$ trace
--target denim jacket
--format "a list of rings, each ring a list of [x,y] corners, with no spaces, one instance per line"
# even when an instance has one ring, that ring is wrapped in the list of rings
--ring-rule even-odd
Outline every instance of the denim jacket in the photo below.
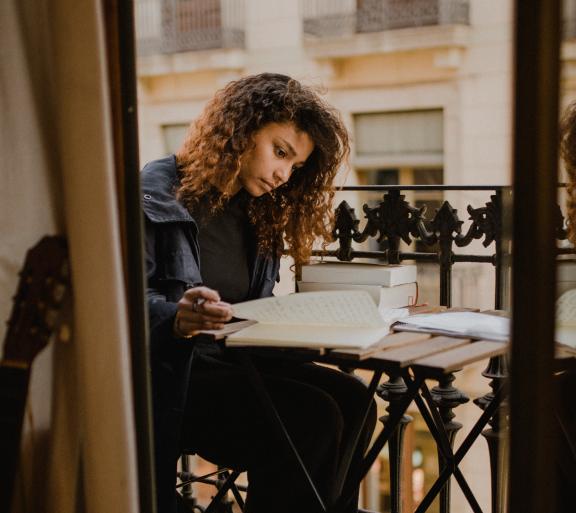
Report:
[[[148,163],[141,172],[141,179],[146,231],[146,241],[145,246],[147,282],[147,297],[151,338],[151,346],[172,339],[172,328],[177,302],[188,287],[202,285],[201,266],[197,224],[186,208],[177,200],[174,193],[179,181],[175,155],[173,155]],[[262,256],[253,251],[254,258],[249,263],[251,271],[248,299],[255,299],[272,295],[273,288],[279,276],[279,258]]]
[[[149,317],[151,364],[153,389],[156,458],[163,458],[168,454],[175,454],[179,449],[180,424],[188,387],[187,376],[192,364],[193,354],[200,358],[207,349],[211,352],[217,349],[213,342],[208,344],[200,336],[189,340],[176,338],[173,333],[173,324],[177,308],[177,303],[188,287],[202,285],[201,267],[197,224],[186,208],[177,200],[174,193],[179,181],[175,155],[148,163],[141,172],[141,181],[146,232],[145,249],[147,284],[147,300]],[[279,274],[279,258],[258,255],[255,247],[251,254],[256,256],[249,261],[251,271],[248,299],[270,296]],[[198,352],[193,350],[201,346]]]

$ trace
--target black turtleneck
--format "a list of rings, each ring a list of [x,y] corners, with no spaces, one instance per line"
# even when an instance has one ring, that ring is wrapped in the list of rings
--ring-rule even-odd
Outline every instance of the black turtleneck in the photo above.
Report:
[[[249,292],[250,272],[248,257],[253,245],[252,229],[245,209],[250,195],[242,188],[237,194],[232,197],[222,210],[214,214],[205,214],[208,210],[205,203],[201,202],[192,214],[196,220],[199,228],[200,266],[204,285],[218,291],[223,301],[234,303],[246,300]]]

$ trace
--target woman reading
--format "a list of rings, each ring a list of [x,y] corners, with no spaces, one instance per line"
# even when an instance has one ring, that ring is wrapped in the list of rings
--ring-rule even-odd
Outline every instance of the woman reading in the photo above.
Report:
[[[332,181],[349,151],[348,134],[337,112],[309,88],[284,75],[267,73],[236,80],[217,93],[193,125],[179,153],[150,163],[141,172],[146,226],[146,251],[153,388],[158,506],[160,513],[176,512],[175,487],[176,460],[185,448],[214,463],[248,471],[249,482],[246,509],[250,513],[314,513],[322,510],[303,474],[269,424],[258,399],[241,368],[219,346],[197,334],[201,330],[222,328],[232,317],[231,303],[270,296],[279,275],[279,259],[284,250],[299,264],[308,261],[315,238],[330,239]],[[357,378],[326,367],[265,358],[255,360],[276,407],[323,499],[329,504],[335,499],[334,480],[342,449],[350,436],[351,420],[358,416],[367,388]],[[366,448],[375,424],[375,407],[371,410],[356,457]],[[352,501],[349,512],[357,512],[357,501]]]

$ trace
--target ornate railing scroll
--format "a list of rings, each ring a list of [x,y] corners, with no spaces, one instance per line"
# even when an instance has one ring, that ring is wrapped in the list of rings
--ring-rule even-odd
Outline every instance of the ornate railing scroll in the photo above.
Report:
[[[496,267],[495,309],[503,307],[502,245],[502,193],[509,188],[505,186],[358,186],[342,188],[346,191],[385,192],[382,199],[374,208],[365,203],[362,207],[366,221],[362,229],[355,211],[345,200],[335,210],[335,226],[333,235],[339,246],[335,251],[314,251],[315,255],[333,256],[343,261],[350,261],[358,257],[378,258],[390,264],[397,264],[406,260],[413,260],[417,262],[436,262],[439,266],[440,291],[439,304],[451,307],[451,273],[453,264],[459,262],[480,262],[489,263]],[[432,190],[451,191],[492,191],[490,199],[485,205],[477,208],[467,206],[469,225],[463,232],[464,221],[459,218],[457,211],[448,201],[444,201],[431,220],[426,220],[424,216],[427,207],[416,208],[407,202],[402,191],[428,191]],[[455,247],[464,248],[475,240],[481,240],[484,247],[494,246],[494,253],[489,255],[455,253]],[[386,242],[386,249],[379,251],[354,250],[352,243],[360,243],[374,237],[378,243]],[[423,252],[401,251],[400,246],[401,240],[407,244],[416,241],[435,250]]]

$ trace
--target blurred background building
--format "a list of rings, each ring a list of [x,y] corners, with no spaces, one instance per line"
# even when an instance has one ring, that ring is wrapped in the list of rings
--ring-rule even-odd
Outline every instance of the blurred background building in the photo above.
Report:
[[[353,138],[350,173],[341,173],[347,184],[396,184],[505,185],[510,183],[512,137],[512,0],[135,0],[138,59],[140,146],[142,163],[176,151],[189,124],[201,111],[207,99],[229,81],[248,74],[269,71],[285,73],[323,89],[328,101],[340,110]],[[412,491],[405,504],[408,510],[417,503],[435,473],[434,445],[418,415],[408,429],[407,483]],[[493,308],[494,276],[490,265],[470,264],[453,267],[453,305]],[[576,97],[576,0],[565,0],[562,56],[564,104]],[[482,206],[491,199],[485,193],[435,192],[407,193],[407,199],[417,206],[426,202],[430,217],[445,198],[457,209],[461,220],[467,221],[466,205]],[[488,509],[490,492],[487,450],[480,440],[462,465],[483,508]],[[375,468],[365,487],[364,502],[367,507],[386,509],[388,502],[386,455],[382,456],[381,469]],[[487,380],[481,377],[482,366],[458,374],[458,385],[474,398],[487,392]],[[437,295],[437,268],[419,268],[421,300],[435,302]],[[379,198],[365,194],[338,193],[337,200],[346,198],[361,218],[361,204]],[[293,292],[295,286],[286,261],[277,293]],[[468,404],[456,409],[457,419],[464,423],[478,416],[478,407]],[[453,486],[453,511],[468,512],[464,498]],[[480,244],[472,251],[483,252]]]

